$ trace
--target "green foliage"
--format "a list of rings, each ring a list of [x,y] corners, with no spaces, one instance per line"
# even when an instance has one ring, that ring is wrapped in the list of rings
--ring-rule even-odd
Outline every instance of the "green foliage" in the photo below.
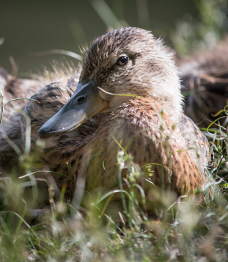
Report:
[[[199,18],[195,20],[191,15],[186,15],[185,18],[177,22],[177,25],[174,32],[172,32],[170,36],[173,44],[175,48],[179,54],[188,54],[190,51],[202,49],[206,47],[211,47],[215,45],[227,32],[228,27],[227,10],[227,0],[194,0],[195,4],[198,10]]]
[[[54,199],[53,191],[49,187],[49,206],[45,209],[41,219],[32,223],[28,214],[35,211],[29,206],[24,194],[27,183],[9,178],[2,182],[4,208],[0,215],[0,257],[1,261],[50,261],[200,261],[200,259],[208,259],[208,261],[225,261],[227,257],[227,233],[228,222],[227,201],[222,194],[214,195],[213,201],[203,202],[199,205],[199,197],[182,197],[177,200],[168,193],[153,186],[148,198],[153,199],[156,218],[147,217],[146,202],[142,211],[137,201],[138,197],[135,189],[139,189],[137,182],[139,175],[143,176],[134,166],[132,159],[121,150],[117,157],[120,173],[123,168],[128,168],[128,176],[124,181],[128,186],[128,191],[124,191],[122,185],[122,179],[119,180],[119,190],[112,191],[102,196],[98,196],[88,203],[87,208],[81,208],[77,211],[68,203],[64,201],[64,187],[59,199]],[[110,201],[109,196],[121,192],[124,211],[118,214],[120,220],[115,222],[106,213],[106,201]],[[37,194],[33,189],[28,199],[37,198]],[[145,200],[145,192],[140,188],[140,196]],[[37,186],[33,183],[32,187]]]

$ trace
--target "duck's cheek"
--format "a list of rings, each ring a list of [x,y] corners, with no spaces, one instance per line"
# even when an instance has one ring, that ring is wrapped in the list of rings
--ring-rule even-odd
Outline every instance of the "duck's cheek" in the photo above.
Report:
[[[99,94],[103,100],[108,101],[108,103],[110,108],[113,109],[119,106],[127,101],[133,97],[130,95],[128,96],[125,91],[127,90],[118,90],[118,89],[112,93],[105,93],[108,92],[102,89],[99,89]],[[130,94],[130,91],[129,92]]]
[[[98,87],[99,90],[98,91],[101,98],[106,101],[110,101],[110,100],[112,96],[109,94],[108,95],[109,92],[104,89],[100,87]]]
[[[127,96],[115,96],[110,100],[109,105],[110,108],[115,108],[126,102],[133,97]]]

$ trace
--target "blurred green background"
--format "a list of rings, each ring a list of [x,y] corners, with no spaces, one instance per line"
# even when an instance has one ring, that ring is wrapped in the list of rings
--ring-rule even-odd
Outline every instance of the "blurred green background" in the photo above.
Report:
[[[80,54],[80,48],[91,43],[93,39],[111,29],[123,26],[134,26],[141,27],[152,30],[154,35],[163,37],[166,43],[176,49],[178,53],[183,54],[188,52],[200,45],[213,45],[227,32],[227,0],[153,0],[80,0],[67,0],[63,1],[55,0],[44,0],[34,1],[17,0],[13,1],[1,1],[0,10],[0,43],[3,42],[0,46],[0,65],[12,74],[12,63],[9,58],[14,61],[17,67],[19,76],[26,76],[27,71],[35,73],[44,66],[48,67],[51,61],[61,59],[61,55],[32,56],[29,52],[39,52],[54,49],[59,49],[71,51]],[[75,63],[77,63],[76,59],[66,57]]]

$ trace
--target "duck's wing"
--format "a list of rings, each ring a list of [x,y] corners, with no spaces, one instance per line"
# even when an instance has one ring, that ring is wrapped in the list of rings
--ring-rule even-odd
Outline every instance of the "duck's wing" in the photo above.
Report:
[[[183,138],[186,145],[186,148],[188,148],[188,152],[198,167],[200,167],[201,171],[205,169],[208,165],[209,160],[210,162],[210,151],[209,144],[206,137],[205,136],[196,125],[190,118],[183,114],[181,120],[177,125],[177,126],[180,131],[181,135]]]
[[[227,38],[211,50],[206,50],[200,53],[196,53],[189,56],[176,59],[182,82],[182,92],[186,94],[186,103],[185,112],[194,122],[203,127],[207,127],[210,123],[216,119],[215,114],[221,110],[227,105],[228,93],[228,38]]]

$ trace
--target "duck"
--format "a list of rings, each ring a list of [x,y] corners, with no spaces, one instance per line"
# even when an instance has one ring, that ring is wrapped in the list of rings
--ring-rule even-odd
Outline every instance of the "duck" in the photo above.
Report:
[[[77,75],[77,68],[68,63],[62,63],[61,65],[56,62],[52,66],[52,71],[44,69],[42,75],[40,75],[38,79],[28,79],[20,78],[9,73],[0,66],[0,102],[1,106],[0,111],[1,116],[0,133],[0,170],[3,174],[6,170],[10,171],[12,167],[18,168],[18,164],[19,154],[24,152],[24,146],[25,126],[21,124],[21,114],[25,108],[28,100],[45,86],[51,82],[56,82],[65,84],[72,74]],[[55,104],[54,108],[57,110],[58,108]],[[16,147],[18,150],[14,151]]]
[[[209,48],[205,50],[201,51],[198,50],[186,56],[176,56],[176,62],[180,75],[182,87],[182,93],[188,93],[185,99],[185,114],[191,118],[199,127],[206,128],[215,120],[222,116],[227,116],[224,112],[218,115],[217,113],[222,111],[227,104],[228,96],[228,45],[228,37],[226,37],[218,43],[214,48]]]
[[[207,182],[207,175],[205,171],[210,156],[208,141],[191,119],[183,113],[183,98],[180,91],[181,87],[178,71],[174,59],[174,52],[164,44],[160,38],[155,38],[151,32],[140,28],[128,27],[109,32],[93,41],[90,47],[84,51],[82,66],[80,76],[69,78],[66,84],[61,84],[57,82],[50,84],[33,96],[31,101],[27,103],[25,110],[31,121],[32,144],[39,138],[45,142],[46,146],[42,154],[42,162],[53,172],[53,176],[60,189],[64,184],[66,197],[70,199],[81,198],[85,193],[98,192],[106,192],[117,187],[120,167],[123,180],[127,177],[127,171],[133,166],[128,163],[131,158],[135,168],[142,171],[146,175],[138,179],[143,188],[147,188],[148,183],[160,188],[174,192],[177,196],[194,193]],[[122,155],[122,163],[118,156]],[[148,166],[151,174],[147,174]]]
[[[30,97],[40,90],[42,86],[39,81],[27,79],[21,79],[8,73],[8,72],[0,66],[0,91],[1,107],[0,111],[1,115],[0,134],[0,168],[3,169],[8,166],[12,167],[12,163],[15,166],[18,161],[18,157],[15,151],[8,141],[12,141],[19,150],[23,149],[22,136],[20,125],[21,111],[24,109],[27,102],[26,98]],[[18,100],[16,98],[24,98]]]

